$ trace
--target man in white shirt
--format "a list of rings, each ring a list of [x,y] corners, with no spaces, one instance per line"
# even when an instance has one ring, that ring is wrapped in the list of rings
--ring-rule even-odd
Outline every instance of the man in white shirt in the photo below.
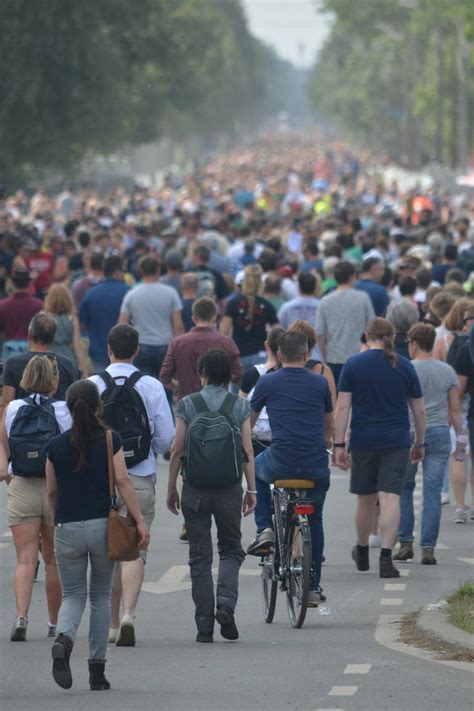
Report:
[[[146,409],[151,437],[151,443],[148,458],[130,467],[129,471],[147,527],[151,527],[155,514],[156,455],[169,451],[175,433],[175,429],[171,412],[163,386],[156,378],[143,374],[133,386],[138,393]],[[146,551],[142,551],[139,560],[117,564],[114,576],[112,595],[112,620],[109,641],[114,642],[119,646],[135,646],[134,614],[140,591],[144,578],[144,566],[146,562]],[[105,370],[117,385],[121,385],[138,369],[132,364],[139,351],[139,335],[137,330],[128,324],[120,324],[111,329],[108,336],[108,353],[111,363]],[[106,389],[106,383],[98,373],[89,379],[97,385],[101,396]],[[123,604],[123,615],[119,624],[120,603],[121,597]],[[124,503],[119,500],[120,509],[124,507]]]

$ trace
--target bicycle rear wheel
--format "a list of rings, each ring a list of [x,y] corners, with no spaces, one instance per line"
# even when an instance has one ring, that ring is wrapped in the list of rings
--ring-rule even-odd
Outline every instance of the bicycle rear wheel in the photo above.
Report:
[[[274,552],[262,559],[261,567],[262,567],[261,575],[262,585],[262,602],[264,618],[265,622],[269,624],[273,621],[275,611],[277,594],[277,588],[278,584],[274,577]]]
[[[306,614],[311,578],[312,553],[310,529],[308,523],[296,524],[292,528],[289,540],[287,574],[287,608],[291,625],[295,628],[301,628],[304,622]]]

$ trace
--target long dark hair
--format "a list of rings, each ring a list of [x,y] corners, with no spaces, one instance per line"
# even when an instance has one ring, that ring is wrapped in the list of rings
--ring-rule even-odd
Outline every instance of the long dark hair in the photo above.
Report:
[[[77,449],[79,454],[79,464],[77,470],[84,469],[86,462],[86,455],[91,435],[97,431],[101,431],[105,433],[106,428],[100,419],[101,407],[101,402],[97,386],[89,380],[79,380],[72,384],[68,389],[66,395],[66,403],[72,417],[71,440],[73,447]]]

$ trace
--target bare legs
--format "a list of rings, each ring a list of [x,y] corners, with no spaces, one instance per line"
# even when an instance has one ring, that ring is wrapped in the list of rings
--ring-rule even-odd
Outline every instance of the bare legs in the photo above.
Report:
[[[379,524],[381,544],[382,548],[392,548],[397,534],[400,516],[400,498],[397,494],[393,494],[385,492],[380,492],[377,494],[358,496],[355,518],[355,523],[357,535],[357,541],[360,546],[367,546],[369,536],[372,531],[377,510],[376,502],[378,497],[380,510],[379,519]]]

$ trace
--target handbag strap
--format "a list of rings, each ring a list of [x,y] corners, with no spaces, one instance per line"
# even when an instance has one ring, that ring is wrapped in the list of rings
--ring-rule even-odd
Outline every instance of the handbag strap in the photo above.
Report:
[[[112,430],[106,430],[107,458],[108,464],[109,491],[111,502],[111,510],[116,509],[115,502],[115,475],[113,457],[113,449]]]

